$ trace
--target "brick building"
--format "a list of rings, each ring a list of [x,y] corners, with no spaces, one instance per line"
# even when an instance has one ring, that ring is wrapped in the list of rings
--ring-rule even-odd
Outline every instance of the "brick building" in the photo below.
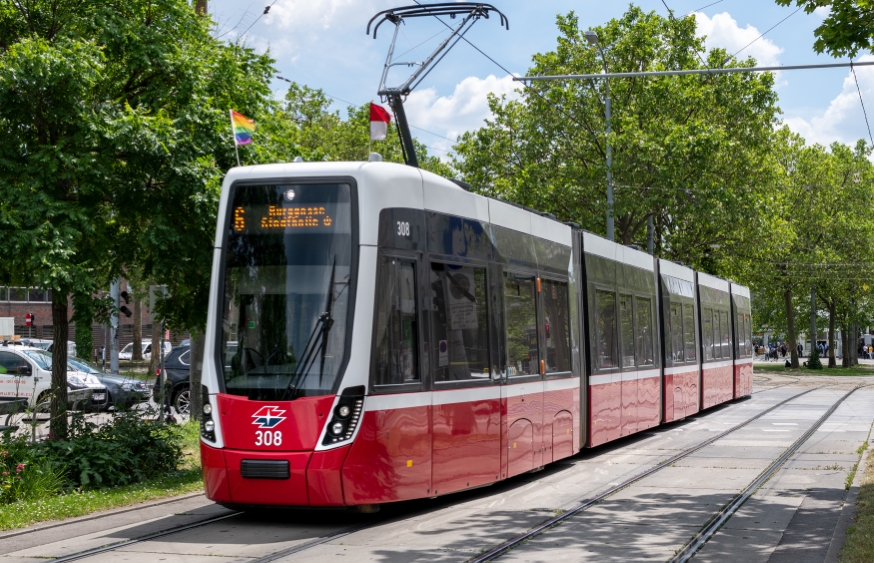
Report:
[[[51,304],[51,291],[34,288],[10,287],[0,286],[0,317],[14,317],[15,334],[20,336],[52,340],[53,326]],[[119,314],[119,336],[120,348],[133,341],[134,327],[134,318]],[[141,324],[143,341],[151,341],[153,323],[148,307],[148,299],[144,299],[142,303]],[[109,340],[110,333],[108,324],[94,324],[91,328],[95,349],[104,347]],[[170,340],[175,344],[188,337],[188,333],[170,333]],[[26,327],[25,315],[31,312],[34,316],[33,327]],[[72,322],[69,326],[69,340],[75,340],[75,332],[78,328]],[[121,280],[121,291],[128,291],[127,281]],[[73,310],[71,300],[67,308],[72,319]],[[127,307],[133,312],[133,302]]]

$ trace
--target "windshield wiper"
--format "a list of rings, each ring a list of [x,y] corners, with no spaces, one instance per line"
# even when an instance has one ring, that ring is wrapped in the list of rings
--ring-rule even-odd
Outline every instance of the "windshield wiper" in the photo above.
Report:
[[[327,352],[327,336],[334,323],[332,315],[334,300],[334,283],[336,268],[336,256],[332,268],[328,291],[328,298],[325,312],[320,315],[303,351],[302,360],[293,374],[282,400],[296,399],[293,395],[301,378],[306,374],[317,358],[315,354],[317,350],[321,349],[320,375],[319,373],[320,384],[323,375]]]

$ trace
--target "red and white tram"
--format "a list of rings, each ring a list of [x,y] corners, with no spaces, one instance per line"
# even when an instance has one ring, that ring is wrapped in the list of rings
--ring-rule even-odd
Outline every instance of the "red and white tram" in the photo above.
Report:
[[[468,192],[463,186],[416,168],[379,162],[359,163],[299,163],[231,169],[224,183],[218,219],[203,373],[202,461],[207,497],[227,505],[356,506],[436,496],[501,481],[595,446],[751,393],[749,290],[564,225],[547,215]]]

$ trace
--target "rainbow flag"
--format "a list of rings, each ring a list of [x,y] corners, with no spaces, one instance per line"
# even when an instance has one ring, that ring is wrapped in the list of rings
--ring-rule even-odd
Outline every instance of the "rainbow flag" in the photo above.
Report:
[[[231,121],[236,146],[247,145],[252,143],[252,135],[255,131],[255,126],[254,121],[239,113],[230,109]]]

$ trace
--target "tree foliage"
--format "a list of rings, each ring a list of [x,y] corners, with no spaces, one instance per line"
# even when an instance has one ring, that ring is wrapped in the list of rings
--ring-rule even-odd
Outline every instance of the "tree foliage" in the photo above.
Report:
[[[647,218],[654,217],[657,254],[719,274],[719,257],[751,243],[762,226],[755,212],[762,204],[762,189],[773,182],[767,158],[778,112],[771,74],[745,74],[611,79],[608,86],[612,105],[612,134],[605,135],[605,80],[537,83],[521,92],[521,100],[490,99],[494,119],[478,131],[463,135],[456,149],[460,157],[453,163],[480,192],[547,211],[597,233],[604,233],[606,209],[606,146],[612,145],[617,241],[645,245]],[[754,65],[754,60],[735,61],[721,48],[705,52],[703,39],[695,36],[695,18],[669,19],[633,6],[620,18],[592,28],[597,32],[603,54],[586,42],[579,17],[574,12],[557,18],[559,33],[556,50],[536,55],[527,75],[584,74],[599,73],[605,63],[610,72],[662,70]],[[741,221],[748,223],[749,229],[736,229]]]
[[[148,278],[168,284],[172,297],[162,312],[179,327],[204,324],[208,289],[208,272],[221,173],[232,165],[233,149],[228,140],[228,108],[255,115],[269,104],[272,60],[240,46],[222,43],[211,38],[208,21],[197,16],[185,0],[35,0],[0,4],[0,129],[9,141],[0,146],[0,272],[7,282],[41,286],[53,290],[55,341],[66,340],[68,296],[74,296],[83,322],[88,322],[87,299],[136,264]],[[65,435],[66,346],[55,346],[52,432],[57,438]]]
[[[829,13],[814,31],[815,36],[814,49],[817,53],[825,52],[835,57],[847,56],[853,58],[862,50],[870,49],[874,43],[874,3],[870,0],[776,0],[778,5],[787,6],[795,5],[804,9],[808,15],[818,8],[829,8]]]

